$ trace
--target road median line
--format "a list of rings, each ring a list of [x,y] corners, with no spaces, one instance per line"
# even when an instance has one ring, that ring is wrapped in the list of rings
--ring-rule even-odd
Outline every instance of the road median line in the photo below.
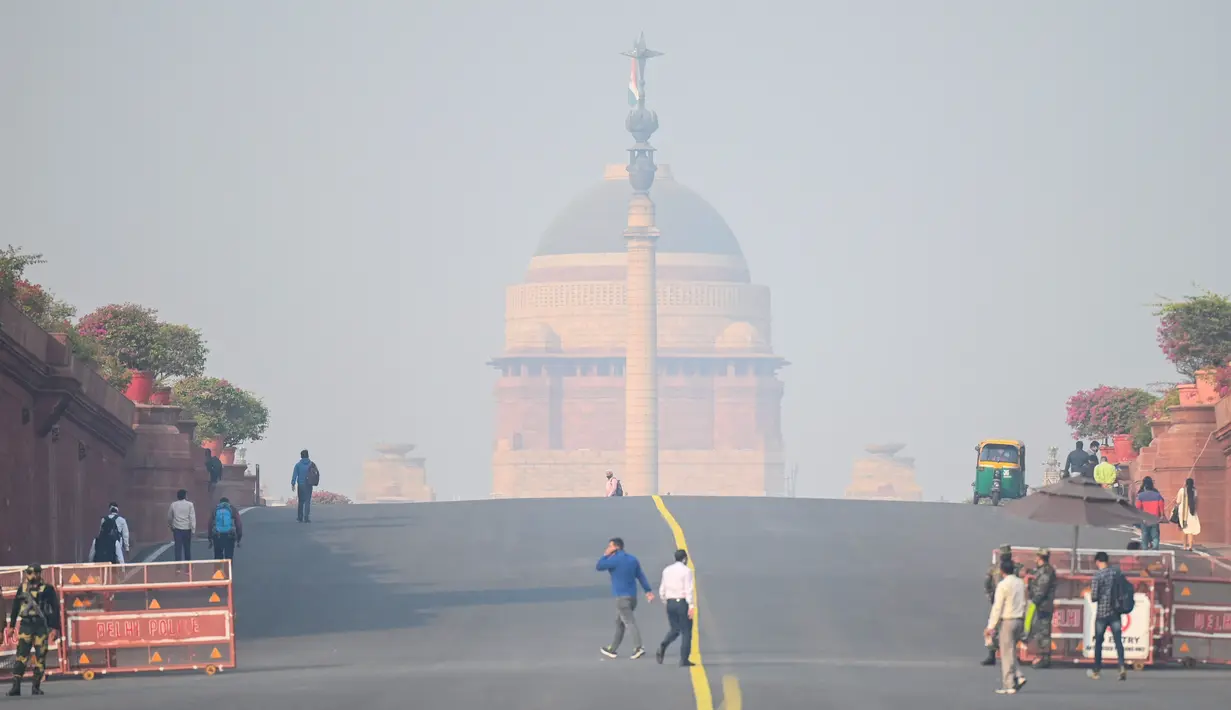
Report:
[[[703,612],[698,608],[694,615],[690,661],[694,664],[689,670],[695,698],[697,710],[713,710],[714,706],[711,687],[704,667],[700,645],[700,618]],[[694,573],[694,582],[693,597],[699,601],[699,582],[691,552],[688,548],[683,530],[659,495],[653,495],[653,500],[660,514],[671,529],[676,547],[689,552],[687,564]],[[724,687],[727,682],[724,677]],[[733,707],[728,710],[738,710]]]

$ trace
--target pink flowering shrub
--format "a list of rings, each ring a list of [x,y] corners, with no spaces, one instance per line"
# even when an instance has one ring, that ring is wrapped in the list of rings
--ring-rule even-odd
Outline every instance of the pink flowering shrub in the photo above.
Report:
[[[1078,392],[1068,399],[1066,422],[1073,431],[1074,438],[1104,440],[1118,434],[1133,434],[1147,419],[1147,410],[1159,399],[1145,390],[1134,388],[1101,386],[1092,390]]]
[[[1205,369],[1224,368],[1231,359],[1231,298],[1205,290],[1200,296],[1191,296],[1182,301],[1159,304],[1156,313],[1160,318],[1157,334],[1158,343],[1163,353],[1176,367],[1180,373],[1192,379],[1197,371]]]
[[[122,367],[138,371],[147,371],[155,369],[154,357],[160,329],[156,311],[136,304],[126,303],[103,306],[83,317],[78,324],[77,333],[98,343],[101,351],[113,357]]]
[[[323,490],[313,491],[312,500],[313,504],[320,504],[324,505],[337,504],[351,504],[352,500],[341,494]]]

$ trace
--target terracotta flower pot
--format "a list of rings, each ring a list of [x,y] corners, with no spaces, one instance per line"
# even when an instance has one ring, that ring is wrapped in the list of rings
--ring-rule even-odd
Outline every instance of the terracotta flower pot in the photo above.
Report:
[[[201,442],[202,447],[211,451],[212,455],[215,457],[221,458],[221,453],[223,450],[223,441],[219,439],[206,439]]]
[[[221,462],[225,465],[230,465],[235,463],[235,457],[237,449],[234,447],[224,447],[219,454],[217,454]]]
[[[1180,400],[1180,406],[1196,406],[1200,404],[1197,385],[1192,383],[1185,383],[1177,386]]]
[[[150,398],[149,403],[155,405],[165,406],[171,404],[172,391],[170,387],[158,387],[153,390]]]
[[[149,403],[153,388],[154,378],[154,372],[130,370],[131,379],[125,393],[125,397],[138,404],[145,404]]]

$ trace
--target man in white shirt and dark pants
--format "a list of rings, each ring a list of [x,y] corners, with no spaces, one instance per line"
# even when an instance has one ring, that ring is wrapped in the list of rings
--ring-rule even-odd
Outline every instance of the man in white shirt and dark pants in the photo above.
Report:
[[[1005,558],[1000,563],[1001,580],[995,590],[992,607],[984,634],[988,644],[994,631],[999,629],[999,648],[1001,660],[1002,686],[995,691],[999,694],[1016,694],[1026,682],[1019,669],[1016,644],[1023,633],[1027,602],[1025,583],[1016,573],[1015,564],[1011,559]]]
[[[688,667],[694,665],[689,660],[692,636],[692,622],[695,613],[694,594],[694,574],[687,564],[688,554],[681,548],[674,553],[675,562],[664,569],[662,574],[659,595],[665,602],[670,629],[656,652],[657,663],[663,663],[667,649],[677,637],[681,637],[681,667]]]

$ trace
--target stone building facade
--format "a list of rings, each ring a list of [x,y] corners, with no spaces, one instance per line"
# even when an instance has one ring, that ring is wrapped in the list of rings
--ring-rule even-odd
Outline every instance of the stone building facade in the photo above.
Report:
[[[543,235],[523,282],[506,289],[505,351],[489,363],[501,373],[495,389],[497,412],[492,494],[497,497],[566,497],[603,495],[605,470],[621,471],[625,441],[624,361],[627,305],[625,299],[627,253],[622,238],[631,193],[625,165],[608,166],[603,181],[581,195],[563,211]],[[718,212],[697,194],[674,180],[670,166],[659,164],[654,189],[659,236],[657,257],[659,433],[659,491],[626,490],[628,494],[782,495],[784,476],[781,405],[783,387],[777,372],[787,363],[772,351],[770,290],[753,282],[737,240]]]
[[[865,450],[871,455],[857,460],[853,468],[851,482],[845,490],[844,497],[849,499],[922,501],[923,497],[922,490],[916,480],[914,458],[896,455],[906,446],[903,444],[868,445]]]
[[[375,447],[379,456],[365,461],[363,465],[362,478],[357,498],[359,503],[387,503],[430,502],[435,500],[435,491],[428,485],[425,458],[407,456],[416,447],[412,444],[386,444]]]

